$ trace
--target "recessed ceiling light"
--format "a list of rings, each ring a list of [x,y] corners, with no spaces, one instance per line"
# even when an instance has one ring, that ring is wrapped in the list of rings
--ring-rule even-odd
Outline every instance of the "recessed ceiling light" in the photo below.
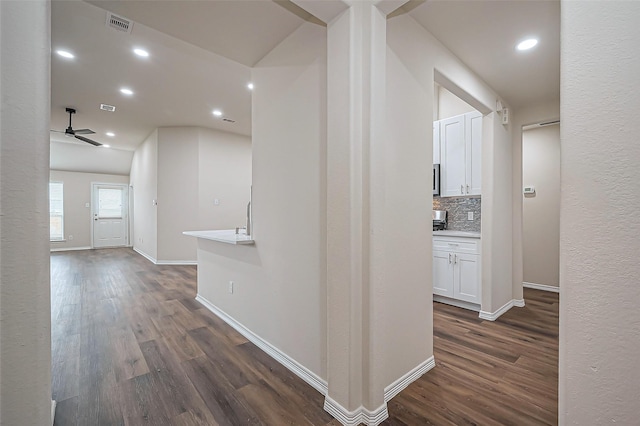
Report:
[[[538,42],[538,40],[534,38],[530,38],[520,42],[517,46],[517,50],[528,50],[536,46]]]
[[[216,109],[212,111],[213,115],[217,117],[218,117],[222,116],[222,112],[220,110]]]
[[[149,57],[149,52],[143,49],[139,48],[136,48],[132,50],[135,54],[141,57]]]
[[[110,148],[110,145],[106,144],[103,144],[102,147],[106,148]]]
[[[129,96],[132,95],[133,95],[133,91],[131,89],[125,88],[121,88],[120,91],[122,93]]]
[[[56,52],[58,55],[68,59],[73,59],[75,56],[70,52],[63,50],[57,50]]]
[[[250,82],[250,83],[247,84],[247,88],[250,90],[253,90],[254,88],[254,84]]]
[[[112,132],[106,132],[106,135],[110,137],[114,137],[116,135]]]

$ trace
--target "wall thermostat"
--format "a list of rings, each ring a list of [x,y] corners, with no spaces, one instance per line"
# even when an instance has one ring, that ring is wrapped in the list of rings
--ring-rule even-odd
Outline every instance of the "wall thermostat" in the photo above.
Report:
[[[526,194],[535,194],[535,187],[533,186],[525,186],[523,190],[523,193]]]

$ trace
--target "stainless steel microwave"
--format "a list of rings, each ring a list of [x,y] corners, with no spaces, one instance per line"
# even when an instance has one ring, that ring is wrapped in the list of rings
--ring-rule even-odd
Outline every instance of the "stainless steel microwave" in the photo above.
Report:
[[[433,164],[433,180],[432,178],[433,186],[433,195],[440,195],[440,164]]]

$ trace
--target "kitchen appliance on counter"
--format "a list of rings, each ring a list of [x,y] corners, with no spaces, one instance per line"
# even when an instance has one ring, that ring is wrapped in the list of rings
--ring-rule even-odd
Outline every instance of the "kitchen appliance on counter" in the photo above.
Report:
[[[439,230],[443,230],[447,229],[447,211],[445,210],[432,210],[433,228],[434,231]]]

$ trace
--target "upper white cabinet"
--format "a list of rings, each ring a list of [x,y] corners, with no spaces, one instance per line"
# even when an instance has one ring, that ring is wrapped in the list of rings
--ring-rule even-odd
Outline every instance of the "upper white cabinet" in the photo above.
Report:
[[[437,120],[433,124],[433,164],[440,164],[440,124]]]
[[[476,195],[481,195],[482,116],[478,111],[465,114],[434,122],[434,142],[436,135],[435,125],[439,126],[441,177],[440,175],[441,197]]]

